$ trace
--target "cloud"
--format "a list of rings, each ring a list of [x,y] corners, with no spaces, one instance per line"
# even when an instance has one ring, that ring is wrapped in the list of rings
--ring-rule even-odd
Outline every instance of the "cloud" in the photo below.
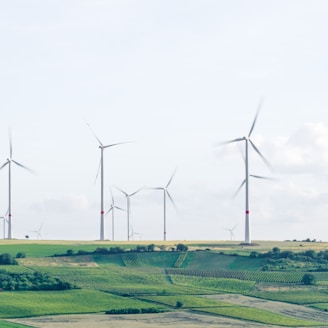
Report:
[[[81,195],[73,194],[66,194],[59,198],[49,198],[37,203],[34,203],[31,208],[39,212],[50,212],[57,213],[81,211],[88,209],[89,205],[88,199],[85,195],[79,194]]]
[[[275,166],[283,173],[302,174],[312,174],[314,175],[324,173],[328,173],[327,169],[328,167],[328,125],[324,123],[306,123],[287,139],[282,137],[278,138],[272,146],[271,144],[272,149],[271,154],[274,158]]]

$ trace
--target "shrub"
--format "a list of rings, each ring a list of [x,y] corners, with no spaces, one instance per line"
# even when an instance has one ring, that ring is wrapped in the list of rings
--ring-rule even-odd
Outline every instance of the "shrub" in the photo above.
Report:
[[[18,264],[16,260],[9,254],[5,253],[6,254],[1,254],[0,257],[0,265],[14,265]]]
[[[25,258],[26,256],[26,254],[22,252],[18,252],[16,255],[16,258]]]
[[[155,245],[153,244],[151,244],[147,246],[147,251],[149,252],[153,252],[155,249]]]
[[[302,283],[305,285],[314,285],[316,282],[316,277],[314,275],[310,274],[304,274],[303,278],[302,279]]]
[[[176,308],[178,308],[179,309],[183,307],[183,303],[181,301],[177,301],[176,304]]]
[[[185,245],[181,243],[179,243],[178,245],[177,243],[176,250],[179,251],[187,251],[188,250],[188,246]]]

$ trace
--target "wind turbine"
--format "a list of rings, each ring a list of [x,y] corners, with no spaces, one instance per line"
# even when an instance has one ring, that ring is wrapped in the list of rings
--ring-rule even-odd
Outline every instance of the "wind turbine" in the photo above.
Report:
[[[3,239],[5,239],[5,229],[6,221],[8,224],[8,217],[7,219],[8,213],[8,209],[6,213],[4,216],[0,217],[1,220],[2,218],[3,222]]]
[[[106,213],[106,215],[110,212],[112,212],[112,241],[114,241],[114,209],[116,209],[124,211],[125,210],[115,205],[114,200],[113,194],[111,194],[112,202],[110,206],[110,207]]]
[[[100,201],[100,239],[102,242],[105,238],[104,237],[104,172],[103,157],[104,149],[118,145],[128,143],[126,142],[116,143],[114,144],[104,145],[96,135],[89,124],[87,124],[91,131],[94,136],[98,142],[99,144],[99,148],[101,152],[100,166],[101,180]]]
[[[167,232],[166,225],[166,205],[167,201],[166,200],[166,196],[168,196],[168,197],[175,208],[176,208],[175,202],[168,191],[168,188],[172,181],[176,173],[176,170],[175,170],[170,178],[168,182],[164,187],[160,187],[152,188],[150,189],[158,190],[162,190],[163,192],[163,199],[164,221],[164,227],[163,236],[163,240],[166,241],[166,236]]]
[[[243,141],[245,142],[245,155],[244,159],[245,165],[245,178],[244,180],[238,189],[237,192],[245,185],[245,244],[251,244],[250,220],[249,219],[250,215],[249,204],[249,177],[251,176],[256,178],[267,179],[264,177],[249,174],[249,153],[248,155],[249,147],[249,143],[252,147],[261,158],[268,167],[271,168],[270,164],[251,140],[251,136],[255,126],[262,104],[262,102],[260,102],[254,119],[250,130],[247,136],[242,137],[221,143],[218,145],[233,143]]]
[[[38,241],[42,236],[41,231],[41,230],[43,226],[43,223],[42,223],[39,228],[40,229],[38,229],[34,231],[31,231],[35,233],[36,233]]]
[[[140,188],[134,192],[130,194],[129,194],[123,190],[117,187],[116,188],[124,194],[126,198],[127,202],[127,236],[128,242],[130,239],[130,198],[145,188]]]
[[[134,240],[134,236],[137,235],[139,235],[141,241],[142,237],[142,233],[136,232],[134,230],[131,224],[131,233],[130,238],[131,236],[132,240]]]
[[[4,167],[8,165],[8,173],[9,171],[8,180],[9,191],[8,198],[8,203],[9,201],[8,210],[8,239],[12,239],[12,222],[11,201],[11,190],[12,192],[11,183],[11,175],[12,163],[13,163],[22,168],[32,173],[34,173],[33,171],[24,165],[16,161],[12,158],[13,149],[12,145],[12,141],[11,132],[9,131],[10,152],[10,154],[9,159],[8,157],[6,161],[0,168],[0,170],[4,168]]]
[[[233,240],[234,236],[234,233],[233,233],[235,229],[237,226],[236,224],[233,228],[229,229],[224,229],[230,232],[230,240]]]

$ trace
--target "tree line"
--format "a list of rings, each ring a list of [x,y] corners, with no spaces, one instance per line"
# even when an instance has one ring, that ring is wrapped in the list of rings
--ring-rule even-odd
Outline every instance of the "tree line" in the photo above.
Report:
[[[0,270],[0,286],[1,290],[11,291],[42,290],[66,290],[74,288],[70,283],[63,281],[58,278],[49,276],[49,274],[36,271],[32,273],[12,273],[5,270]]]

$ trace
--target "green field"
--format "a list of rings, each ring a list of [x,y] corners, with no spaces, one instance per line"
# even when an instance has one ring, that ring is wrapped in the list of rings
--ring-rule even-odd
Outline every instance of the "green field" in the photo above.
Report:
[[[172,250],[177,243],[170,242],[155,244],[155,251],[147,252],[135,252],[136,244],[103,242],[44,242],[16,241],[0,241],[0,254],[7,253],[13,256],[20,252],[25,252],[26,258],[17,259],[19,265],[1,265],[0,269],[17,274],[27,272],[32,273],[36,271],[68,282],[76,288],[64,291],[3,291],[0,295],[0,319],[71,313],[101,313],[109,310],[142,309],[152,308],[175,312],[177,302],[181,303],[180,310],[211,315],[217,315],[266,324],[296,327],[325,325],[328,306],[328,272],[317,269],[326,266],[325,259],[318,258],[298,260],[297,264],[302,268],[297,270],[283,269],[281,263],[286,267],[289,262],[284,259],[269,258],[260,255],[270,251],[270,246],[278,247],[281,251],[285,250],[300,253],[307,249],[317,252],[328,250],[328,243],[312,243],[300,246],[300,242],[264,242],[252,247],[240,246],[234,243],[188,243],[189,252],[177,252]],[[310,309],[317,309],[318,317],[291,316],[286,313],[234,303],[230,300],[224,301],[203,297],[210,295],[226,295],[248,295],[257,299],[303,305]],[[312,273],[318,281],[315,285],[305,286],[302,282],[302,277],[307,272],[305,263],[309,262],[316,271]],[[119,246],[123,252],[112,254],[100,254],[94,252],[99,248],[110,248]],[[21,327],[10,323],[5,325],[0,322],[0,327]],[[75,255],[80,251],[90,252],[86,255]],[[249,256],[255,249],[258,255],[255,257]],[[272,271],[267,270],[268,263]],[[262,271],[265,266],[267,271]],[[65,256],[69,253],[74,255]]]

